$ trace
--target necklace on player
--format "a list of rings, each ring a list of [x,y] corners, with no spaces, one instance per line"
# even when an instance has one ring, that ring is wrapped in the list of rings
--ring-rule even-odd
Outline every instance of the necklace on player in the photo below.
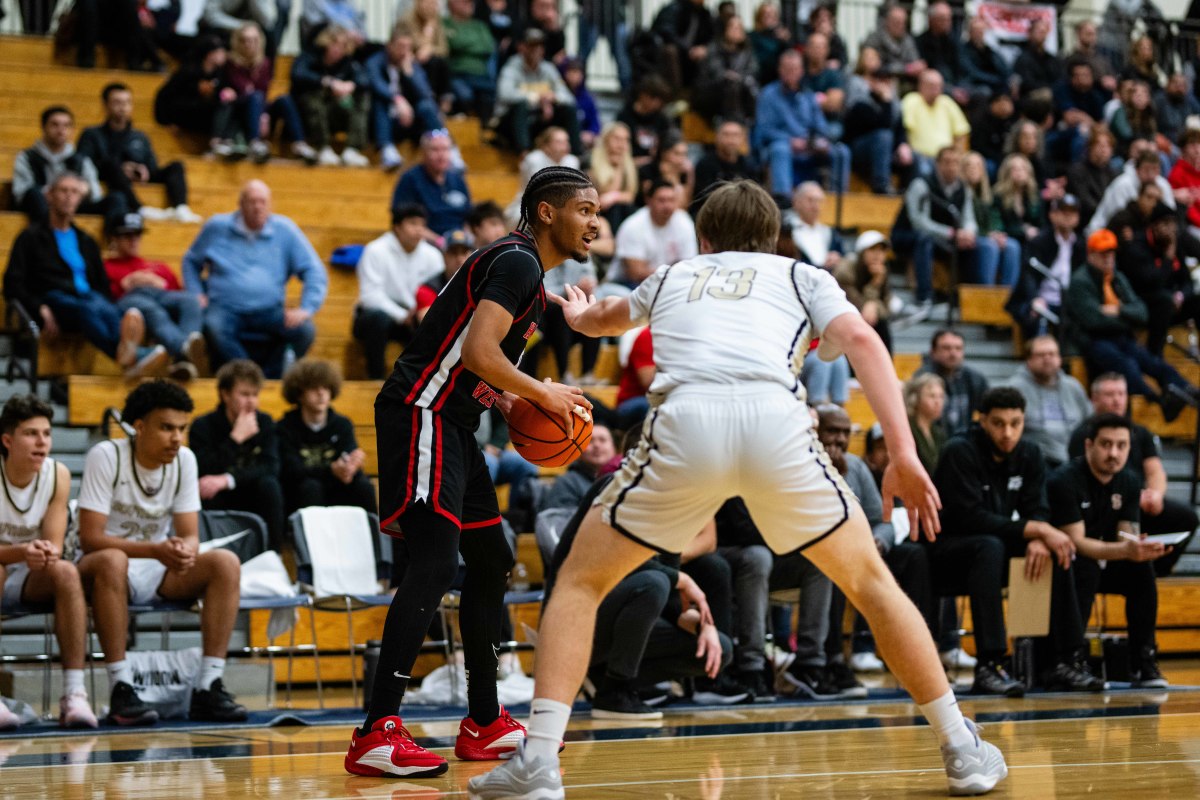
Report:
[[[3,460],[0,458],[0,482],[2,482],[4,494],[8,502],[18,514],[23,515],[27,513],[31,510],[37,496],[40,485],[41,471],[36,474],[33,491],[30,497],[29,505],[23,509],[16,503],[11,494],[7,477],[6,467]]]
[[[160,492],[165,484],[165,471],[166,465],[160,466],[160,481],[158,486],[150,489],[143,485],[139,475],[139,469],[136,460],[136,454],[131,458],[132,464],[132,472],[135,483],[143,495],[147,497],[154,497]],[[131,455],[136,447],[136,439],[131,448]]]

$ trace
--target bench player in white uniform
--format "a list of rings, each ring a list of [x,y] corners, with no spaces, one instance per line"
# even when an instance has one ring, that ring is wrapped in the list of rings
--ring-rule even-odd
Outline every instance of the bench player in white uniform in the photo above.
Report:
[[[55,626],[63,666],[64,693],[60,701],[60,724],[66,727],[97,727],[97,722],[84,688],[84,668],[86,629],[86,607],[79,574],[73,562],[61,558],[68,521],[69,470],[49,456],[52,442],[51,431],[52,406],[31,394],[10,397],[0,412],[0,442],[3,446],[0,471],[0,607],[6,610],[19,603],[36,604],[53,603]],[[0,702],[0,730],[16,727],[20,719]]]
[[[952,795],[988,792],[1008,772],[999,750],[983,740],[959,710],[922,617],[894,581],[875,546],[865,516],[813,434],[799,373],[810,340],[820,335],[822,358],[846,352],[882,425],[892,459],[883,483],[886,516],[896,496],[903,500],[915,531],[922,522],[930,539],[938,533],[938,493],[918,460],[889,353],[825,271],[772,254],[778,231],[778,213],[768,193],[748,180],[716,188],[696,218],[702,256],[661,268],[628,298],[589,299],[572,286],[559,301],[569,326],[588,336],[614,335],[648,322],[654,332],[657,375],[650,389],[653,405],[639,444],[585,518],[542,619],[538,642],[537,681],[525,748],[507,764],[468,782],[472,800],[552,799],[564,797],[557,753],[573,700],[585,675],[597,605],[615,583],[656,551],[679,553],[727,498],[741,495],[768,544],[779,554],[800,550],[840,587],[871,624],[883,657],[926,716],[939,739]]]
[[[93,602],[96,624],[112,687],[110,720],[122,725],[152,724],[158,714],[137,697],[125,651],[129,604],[144,604],[158,600],[204,600],[201,619],[203,668],[191,700],[190,719],[209,721],[242,721],[248,713],[225,689],[222,681],[228,644],[239,606],[240,562],[233,552],[221,549],[198,553],[198,513],[201,507],[195,454],[183,444],[193,409],[192,399],[179,385],[160,380],[141,384],[128,395],[122,417],[136,432],[132,438],[106,440],[94,446],[87,455],[79,499],[81,558],[79,569]]]

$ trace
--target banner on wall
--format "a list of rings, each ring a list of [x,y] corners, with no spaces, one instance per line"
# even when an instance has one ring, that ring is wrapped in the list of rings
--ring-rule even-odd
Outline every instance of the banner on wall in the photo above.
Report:
[[[1050,31],[1046,43],[1047,51],[1056,55],[1058,47],[1058,28],[1057,7],[1050,5],[1016,4],[985,0],[974,4],[972,14],[984,20],[987,26],[985,41],[1000,52],[1011,67],[1028,39],[1028,30],[1035,19],[1042,19],[1050,25]]]

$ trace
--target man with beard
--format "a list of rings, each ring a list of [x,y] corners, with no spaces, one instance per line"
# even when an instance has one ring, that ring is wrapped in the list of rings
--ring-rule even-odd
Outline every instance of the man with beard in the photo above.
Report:
[[[1200,320],[1200,297],[1196,294],[1191,273],[1200,263],[1200,242],[1189,233],[1180,231],[1176,213],[1160,203],[1149,212],[1146,227],[1120,246],[1117,256],[1118,269],[1127,276],[1135,291],[1147,305],[1148,313],[1146,348],[1153,354],[1161,357],[1170,325],[1188,320]]]

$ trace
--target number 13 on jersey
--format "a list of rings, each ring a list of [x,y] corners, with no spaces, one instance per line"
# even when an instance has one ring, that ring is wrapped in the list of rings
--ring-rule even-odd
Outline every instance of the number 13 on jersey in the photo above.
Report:
[[[740,300],[749,295],[757,271],[752,268],[739,269],[707,267],[697,271],[694,276],[692,286],[687,299],[689,303],[699,300],[706,294],[718,300]],[[715,275],[718,283],[709,285]]]

